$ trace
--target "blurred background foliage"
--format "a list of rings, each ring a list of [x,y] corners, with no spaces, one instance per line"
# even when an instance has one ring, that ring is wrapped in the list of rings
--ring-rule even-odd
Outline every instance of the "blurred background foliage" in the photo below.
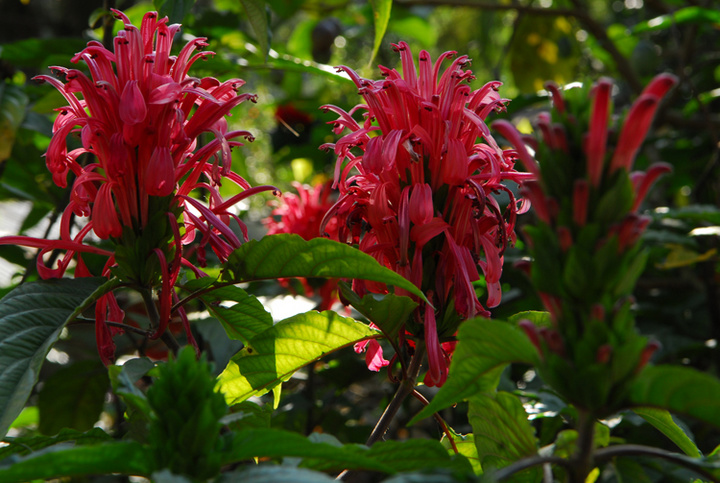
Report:
[[[31,79],[54,65],[69,66],[69,59],[91,39],[109,41],[120,26],[108,14],[109,7],[123,9],[137,26],[144,12],[156,9],[183,25],[182,36],[207,36],[215,58],[195,65],[195,76],[239,77],[248,81],[242,90],[259,94],[259,103],[236,109],[231,122],[254,133],[256,141],[234,152],[233,168],[253,184],[272,183],[286,192],[294,181],[313,184],[333,176],[334,156],[318,150],[319,145],[334,139],[327,122],[334,119],[317,108],[327,102],[348,109],[359,102],[355,86],[332,68],[346,64],[367,77],[378,78],[377,64],[399,68],[399,58],[389,44],[405,39],[415,53],[426,48],[434,58],[450,49],[469,55],[478,85],[494,79],[502,81],[501,96],[512,99],[507,115],[528,133],[535,114],[550,107],[542,86],[550,79],[560,84],[591,83],[604,75],[615,79],[615,114],[622,115],[654,74],[672,71],[681,82],[658,113],[654,129],[636,164],[639,170],[660,159],[674,165],[674,173],[658,182],[645,205],[654,222],[646,237],[651,258],[636,295],[640,330],[655,337],[664,345],[655,360],[692,365],[717,376],[720,365],[720,308],[718,243],[720,233],[720,2],[712,0],[388,0],[158,0],[151,2],[68,0],[0,0],[0,234],[52,235],[56,216],[67,202],[67,194],[53,185],[42,158],[51,136],[53,109],[65,103],[54,88],[35,84]],[[271,424],[305,432],[327,429],[344,442],[362,442],[393,391],[390,384],[377,384],[379,376],[366,371],[361,357],[348,350],[292,378]],[[104,413],[109,425],[121,425],[121,413],[103,403],[108,384],[104,372],[86,361],[96,359],[92,326],[76,327],[56,346],[43,370],[44,382],[19,426],[50,433],[61,427],[87,428]],[[505,389],[524,391],[534,411],[541,441],[563,427],[562,414],[553,410],[559,405],[531,374],[516,366],[504,379]],[[522,274],[511,265],[524,256],[522,238],[506,258],[503,304],[492,312],[497,318],[540,307]],[[2,294],[25,278],[33,278],[34,254],[17,247],[0,247]],[[237,347],[232,346],[215,320],[204,317],[194,327],[220,369]],[[71,377],[88,383],[87,400],[65,405],[46,404],[66,389],[56,382]],[[261,220],[269,214],[268,198],[253,197],[252,205],[240,207],[254,237],[265,233]],[[622,417],[614,434],[637,442],[657,436],[638,418]],[[720,442],[705,429],[687,422],[701,450],[709,451]],[[151,347],[138,346],[129,333],[121,351],[163,357]],[[272,301],[287,295],[286,288],[265,285],[252,288]],[[445,415],[457,431],[466,431],[460,410]],[[373,60],[376,31],[387,20],[384,36]],[[410,401],[399,426],[418,408]],[[440,435],[432,425],[409,430]],[[405,428],[396,437],[409,436]]]

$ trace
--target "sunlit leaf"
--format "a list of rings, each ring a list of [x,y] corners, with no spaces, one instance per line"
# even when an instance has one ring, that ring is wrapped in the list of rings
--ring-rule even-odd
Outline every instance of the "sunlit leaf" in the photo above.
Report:
[[[252,396],[264,394],[286,380],[298,369],[336,350],[353,344],[359,341],[379,336],[379,332],[353,319],[340,316],[333,312],[319,312],[313,311],[294,316],[279,322],[250,340],[247,346],[231,360],[219,378],[219,387],[229,404],[236,404],[246,400]]]
[[[392,0],[369,0],[373,10],[375,33],[372,55],[368,64],[371,64],[377,54],[388,25],[390,19],[390,15],[392,7]]]
[[[395,272],[380,265],[374,258],[350,246],[324,238],[305,240],[298,235],[290,234],[264,236],[261,240],[252,240],[244,244],[233,252],[224,266],[220,281],[236,283],[257,280],[298,277],[341,278],[370,280],[383,283],[404,289],[425,299],[423,293],[412,283]]]
[[[273,325],[273,320],[271,315],[256,297],[235,286],[228,286],[210,292],[199,297],[206,303],[207,310],[221,322],[229,338],[235,340],[240,340],[246,345],[250,339]],[[227,305],[229,301],[233,305]]]
[[[410,423],[413,423],[438,411],[481,392],[496,389],[500,373],[507,364],[513,362],[534,363],[537,358],[537,351],[524,333],[515,326],[501,321],[478,318],[474,318],[462,323],[458,333],[458,342],[451,364],[447,381],[431,401]]]
[[[478,456],[478,452],[473,433],[462,435],[451,432],[452,441],[459,454],[467,458],[472,467],[475,474],[478,475],[482,474],[482,466]],[[441,442],[448,452],[451,455],[455,454],[455,450],[447,437],[443,437]]]
[[[686,455],[693,457],[702,456],[702,454],[693,441],[673,419],[672,415],[668,411],[660,409],[647,407],[643,408],[635,408],[632,410],[661,432],[677,445]]]

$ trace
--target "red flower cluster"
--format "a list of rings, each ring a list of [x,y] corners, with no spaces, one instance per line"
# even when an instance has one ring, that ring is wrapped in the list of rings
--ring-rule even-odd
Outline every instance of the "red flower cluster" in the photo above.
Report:
[[[294,181],[293,186],[298,194],[284,192],[281,202],[275,201],[275,207],[268,218],[263,221],[268,229],[268,235],[283,233],[291,233],[300,235],[303,239],[308,240],[321,236],[326,236],[332,239],[337,239],[337,222],[334,218],[325,224],[324,233],[321,233],[321,224],[324,216],[333,205],[331,182],[320,183],[310,188]],[[307,295],[319,294],[321,301],[318,308],[322,310],[329,310],[338,299],[337,294],[337,279],[332,279],[319,281],[319,286],[313,285],[313,282],[303,278],[301,282]],[[279,280],[282,284],[289,287],[289,280]]]
[[[504,110],[507,101],[498,95],[499,82],[491,82],[476,91],[471,88],[472,72],[463,68],[470,62],[467,56],[459,56],[441,73],[442,62],[454,56],[456,52],[445,52],[434,64],[426,51],[420,52],[418,68],[405,42],[393,46],[400,52],[403,74],[380,66],[385,79],[375,81],[360,78],[350,67],[340,67],[352,78],[365,102],[347,112],[333,105],[322,106],[340,116],[333,124],[336,135],[348,131],[337,143],[323,145],[337,153],[335,184],[341,196],[325,219],[339,218],[339,240],[355,244],[386,266],[406,277],[422,289],[432,304],[420,307],[406,327],[412,336],[424,339],[428,350],[429,366],[425,384],[442,385],[446,378],[451,344],[441,347],[440,339],[454,335],[460,320],[479,315],[490,315],[477,298],[473,282],[480,279],[478,266],[483,273],[487,288],[487,306],[495,307],[501,299],[500,279],[504,249],[515,241],[514,227],[517,214],[525,208],[505,185],[505,181],[524,182],[533,176],[514,170],[515,152],[500,150],[484,121],[491,112]],[[354,288],[359,292],[385,293],[383,284],[355,281]],[[500,198],[506,199],[506,209],[500,207]],[[363,121],[352,117],[363,112]]]
[[[150,289],[160,287],[160,322],[152,337],[157,338],[163,333],[169,320],[175,284],[182,264],[201,274],[183,255],[183,246],[193,242],[199,233],[201,246],[209,245],[222,261],[243,241],[227,225],[234,218],[244,230],[244,224],[229,210],[235,203],[259,191],[275,189],[269,186],[251,188],[243,178],[231,171],[231,147],[242,145],[237,138],[253,139],[247,131],[229,131],[225,118],[235,106],[247,100],[255,101],[255,96],[236,92],[245,83],[238,78],[222,82],[210,77],[200,79],[188,76],[191,65],[213,53],[195,52],[208,44],[200,37],[186,44],[176,56],[171,55],[173,40],[180,28],[179,24],[168,25],[167,18],[159,19],[156,12],[146,13],[138,30],[121,11],[112,10],[125,25],[114,40],[114,52],[94,40],[72,58],[72,63],[83,62],[88,66],[90,77],[77,69],[53,67],[54,71],[65,77],[65,83],[44,74],[35,79],[50,83],[66,98],[68,105],[60,109],[53,128],[53,136],[46,155],[46,163],[57,186],[67,187],[69,171],[75,176],[70,201],[62,216],[60,241],[6,236],[0,243],[11,243],[42,248],[37,269],[43,278],[63,276],[73,258],[77,261],[75,276],[89,275],[80,253],[104,254],[108,259],[102,275],[117,274],[123,282]],[[98,302],[96,313],[97,338],[102,360],[108,364],[113,356],[112,333],[104,321],[121,321],[124,315],[110,293]],[[218,188],[223,179],[229,179],[244,190],[227,201],[221,198]],[[115,251],[104,250],[85,243],[85,239],[92,230],[100,239],[113,241]],[[46,267],[41,255],[56,249],[65,251],[56,268]],[[71,234],[72,214],[88,220],[78,233]],[[203,189],[207,194],[207,205],[189,196],[194,189]],[[70,134],[79,134],[81,147],[69,149]],[[93,162],[84,165],[80,156],[85,153],[93,154]],[[202,133],[210,133],[212,138],[202,145],[197,140]]]

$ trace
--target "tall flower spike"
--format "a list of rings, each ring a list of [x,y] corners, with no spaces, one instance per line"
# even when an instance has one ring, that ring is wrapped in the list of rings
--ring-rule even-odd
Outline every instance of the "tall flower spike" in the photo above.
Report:
[[[518,202],[503,183],[512,182],[518,184],[533,178],[533,173],[516,171],[515,163],[519,158],[531,172],[538,168],[526,149],[502,151],[484,121],[492,111],[504,110],[508,100],[500,98],[497,90],[501,83],[493,81],[474,91],[469,84],[473,77],[467,56],[459,56],[443,69],[444,62],[456,55],[448,51],[433,63],[428,52],[420,52],[417,65],[407,44],[401,42],[393,46],[400,56],[402,72],[380,66],[384,80],[363,79],[349,67],[341,67],[355,83],[364,102],[347,112],[328,104],[322,108],[340,116],[330,123],[335,133],[345,135],[336,142],[321,147],[337,154],[334,183],[341,193],[325,220],[337,219],[339,241],[356,244],[380,263],[412,280],[432,302],[406,321],[406,329],[411,337],[427,341],[430,368],[425,381],[439,386],[445,381],[448,358],[453,346],[439,341],[454,334],[461,320],[478,314],[490,315],[477,297],[474,284],[483,272],[488,290],[487,305],[492,308],[500,302],[500,279],[504,249],[513,242],[516,215],[529,207]],[[380,283],[355,282],[355,290],[385,293],[387,288]],[[508,193],[510,202],[502,209],[495,198],[499,192]],[[365,120],[356,121],[361,113]]]
[[[203,274],[186,257],[182,247],[195,242],[195,234],[200,232],[202,245],[208,243],[222,262],[246,238],[244,225],[231,210],[234,202],[262,190],[275,190],[273,186],[250,187],[246,181],[230,170],[230,148],[242,145],[238,138],[253,139],[247,131],[228,130],[225,118],[234,107],[247,100],[255,102],[255,96],[236,92],[244,81],[234,78],[223,82],[209,77],[200,79],[187,75],[194,62],[212,53],[195,51],[207,45],[204,38],[192,40],[175,56],[171,55],[173,39],[180,27],[152,12],[146,13],[138,30],[123,12],[113,10],[114,15],[125,25],[114,40],[114,53],[94,40],[72,58],[72,63],[85,62],[89,75],[77,69],[51,68],[65,78],[63,82],[49,75],[36,76],[36,80],[49,83],[63,95],[69,105],[59,109],[53,128],[53,136],[46,154],[46,163],[57,186],[66,187],[70,173],[74,176],[70,201],[62,218],[60,240],[43,240],[21,237],[0,237],[0,244],[20,244],[39,248],[45,253],[57,249],[66,251],[56,268],[45,267],[42,257],[38,257],[38,270],[42,277],[62,277],[72,258],[77,259],[76,277],[90,275],[79,257],[81,252],[97,253],[108,257],[103,276],[115,275],[136,288],[160,290],[161,314],[154,336],[159,338],[171,315],[172,292],[181,265],[192,268],[196,274]],[[104,362],[111,360],[112,342],[105,324],[107,307],[116,307],[115,299],[97,303],[98,344]],[[218,190],[223,179],[231,181],[244,191],[225,203]],[[110,241],[115,251],[98,249],[85,243],[85,237],[92,231],[101,239]],[[68,135],[79,132],[82,147],[68,152]],[[77,234],[72,235],[73,221],[71,213],[86,221]],[[189,196],[201,188],[209,201],[207,205]],[[228,224],[232,218],[238,222],[244,236],[238,237]],[[214,136],[198,148],[198,136],[204,133]],[[81,154],[93,155],[90,164],[82,164]],[[185,233],[181,233],[179,225],[184,218]],[[113,309],[111,316],[117,317],[118,311]]]
[[[636,332],[630,306],[629,296],[646,260],[638,241],[651,219],[638,213],[642,201],[657,178],[671,169],[667,163],[655,163],[644,172],[630,172],[636,155],[646,135],[659,102],[677,80],[666,73],[654,79],[629,110],[616,143],[610,127],[611,81],[602,78],[591,91],[590,113],[583,110],[589,105],[582,89],[567,92],[565,100],[558,89],[552,89],[553,103],[560,113],[552,118],[556,123],[553,131],[567,133],[562,144],[548,134],[551,123],[548,115],[539,115],[539,130],[546,142],[537,143],[539,181],[526,184],[525,189],[536,209],[538,222],[535,226],[525,226],[531,255],[536,259],[529,273],[534,286],[551,317],[553,327],[536,327],[528,320],[519,324],[540,353],[539,375],[559,393],[580,410],[589,411],[595,417],[603,417],[621,407],[637,372],[647,363],[656,346]],[[505,136],[521,152],[524,147],[518,133],[512,131],[508,122],[498,126],[511,131]],[[565,173],[565,179],[558,179],[557,173]]]

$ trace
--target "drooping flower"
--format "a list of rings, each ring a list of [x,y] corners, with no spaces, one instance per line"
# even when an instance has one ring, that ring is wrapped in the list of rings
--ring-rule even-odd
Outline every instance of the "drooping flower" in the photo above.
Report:
[[[663,74],[654,79],[631,107],[616,135],[611,114],[612,81],[602,78],[590,91],[579,89],[562,92],[556,85],[549,85],[556,113],[538,115],[537,124],[541,138],[535,144],[539,179],[525,184],[523,191],[535,207],[538,223],[525,228],[533,261],[530,271],[531,280],[552,320],[552,327],[538,327],[528,319],[519,324],[538,351],[541,359],[540,372],[544,380],[577,407],[597,411],[600,415],[612,412],[627,393],[627,386],[657,348],[657,344],[637,334],[630,308],[632,291],[647,259],[638,241],[650,220],[638,211],[651,186],[671,166],[661,162],[653,164],[645,171],[630,172],[639,149],[646,136],[659,103],[677,81],[673,75]],[[500,120],[491,125],[520,151],[526,151],[525,141],[508,121]]]
[[[268,235],[287,233],[297,234],[306,240],[322,236],[337,240],[337,220],[333,219],[329,221],[321,233],[321,224],[324,216],[332,206],[334,202],[334,194],[331,188],[331,182],[323,182],[311,187],[294,182],[293,186],[298,194],[283,192],[282,200],[272,201],[275,205],[270,216],[263,220],[268,229]],[[338,300],[336,279],[326,279],[308,280],[300,277],[299,281],[303,286],[306,295],[310,296],[315,294],[319,295],[321,301],[318,310],[329,310]],[[280,279],[280,283],[291,289],[291,280]]]
[[[173,288],[182,264],[201,274],[185,256],[184,247],[200,236],[200,246],[209,245],[222,262],[246,238],[244,225],[230,209],[235,203],[259,191],[275,189],[270,186],[252,187],[231,169],[231,148],[242,145],[240,139],[253,140],[249,131],[229,130],[226,118],[234,107],[247,100],[255,101],[255,95],[237,92],[245,81],[233,79],[222,82],[209,76],[201,79],[187,75],[195,62],[213,54],[199,50],[208,45],[203,37],[187,43],[176,56],[171,54],[174,38],[181,27],[151,11],[145,15],[140,28],[134,27],[123,12],[112,10],[124,25],[115,38],[112,52],[94,40],[72,58],[72,63],[85,62],[90,76],[75,68],[51,67],[65,82],[47,74],[35,78],[51,84],[65,97],[68,105],[59,109],[46,157],[46,164],[58,186],[67,187],[70,172],[73,176],[70,201],[62,217],[60,240],[46,240],[23,237],[0,238],[2,244],[14,243],[43,249],[37,263],[41,277],[62,277],[73,258],[77,260],[76,276],[85,275],[81,253],[96,253],[108,257],[103,275],[115,274],[124,282],[139,288],[159,290],[161,318],[151,337],[161,336],[168,322],[174,294]],[[96,319],[99,349],[104,362],[109,363],[114,347],[109,329],[104,323],[108,312],[115,323],[122,319],[111,294],[97,304]],[[244,191],[224,201],[217,190],[223,180],[230,180]],[[42,255],[56,249],[64,251],[55,268],[45,266]],[[111,241],[112,249],[100,249],[84,241],[91,230],[99,239]],[[71,213],[86,222],[73,236]],[[208,202],[202,202],[190,196],[196,188],[204,191]],[[81,147],[70,150],[68,138],[79,134]],[[233,218],[244,231],[240,238],[228,226]],[[205,133],[210,135],[201,144],[199,137]],[[187,322],[181,307],[177,312]]]
[[[335,143],[322,146],[337,153],[334,182],[341,195],[325,219],[337,216],[339,240],[355,244],[382,264],[403,275],[424,291],[435,310],[423,305],[405,326],[411,336],[429,343],[430,367],[424,382],[441,386],[447,377],[446,353],[441,347],[441,341],[454,335],[460,320],[489,313],[478,299],[473,282],[479,281],[482,270],[487,289],[487,306],[495,307],[501,299],[500,279],[504,250],[515,241],[514,227],[517,214],[526,208],[504,184],[508,181],[520,183],[532,178],[532,174],[515,171],[516,152],[500,150],[484,121],[491,112],[504,110],[508,101],[497,94],[500,82],[491,82],[476,90],[471,89],[472,72],[464,68],[469,62],[468,56],[459,56],[442,72],[442,64],[456,54],[446,51],[434,64],[426,51],[420,52],[417,68],[407,43],[401,42],[393,47],[401,56],[402,76],[397,70],[380,67],[385,79],[376,81],[361,78],[350,67],[341,67],[353,80],[365,102],[348,111],[328,104],[324,109],[338,114],[339,118],[332,122],[336,134],[347,133]],[[365,292],[386,293],[383,284],[355,281],[354,287],[361,295]],[[355,120],[361,112],[364,119]]]

